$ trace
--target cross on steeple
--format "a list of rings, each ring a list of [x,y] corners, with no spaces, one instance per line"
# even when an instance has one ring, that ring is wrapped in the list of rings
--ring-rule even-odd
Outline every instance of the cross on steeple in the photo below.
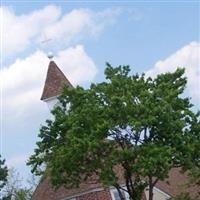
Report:
[[[44,35],[44,40],[41,41],[41,42],[42,45],[46,45],[47,49],[50,49],[51,51],[51,49],[47,47],[47,45],[51,40],[52,42],[52,38],[47,38],[45,34]],[[47,55],[47,56],[50,60],[51,62],[53,58],[54,57],[53,52],[49,51]]]
[[[42,36],[43,40],[39,42],[41,43],[40,44],[43,50],[47,52],[50,51],[51,51],[51,47],[49,47],[53,45],[50,45],[50,41],[51,43],[53,39],[52,38],[48,38],[45,33],[44,35],[43,33],[43,38]]]
[[[53,40],[50,38],[49,39],[45,39],[42,41],[40,42],[44,44],[49,42]]]

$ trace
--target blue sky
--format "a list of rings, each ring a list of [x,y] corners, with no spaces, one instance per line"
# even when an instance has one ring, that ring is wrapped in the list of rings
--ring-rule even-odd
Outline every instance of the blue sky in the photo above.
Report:
[[[155,1],[151,2],[111,1],[98,2],[92,1],[83,2],[65,1],[6,1],[2,2],[1,9],[2,13],[1,18],[2,25],[1,54],[2,59],[0,76],[2,92],[1,98],[2,102],[1,111],[2,115],[1,124],[1,152],[10,167],[15,167],[25,178],[30,171],[25,165],[25,161],[34,149],[40,125],[50,116],[47,106],[39,100],[42,91],[49,60],[46,56],[48,51],[53,51],[55,61],[74,85],[79,84],[86,87],[92,82],[99,82],[104,79],[103,72],[105,68],[105,62],[109,62],[114,66],[126,64],[130,65],[133,72],[145,72],[151,76],[168,71],[174,71],[177,66],[186,67],[186,74],[188,78],[188,85],[186,95],[191,96],[197,110],[200,105],[200,44],[199,40],[200,36],[200,5],[198,1]],[[49,38],[53,39],[44,45],[41,41]]]

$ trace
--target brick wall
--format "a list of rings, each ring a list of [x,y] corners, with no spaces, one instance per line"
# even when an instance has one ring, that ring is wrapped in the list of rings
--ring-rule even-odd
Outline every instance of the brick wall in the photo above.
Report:
[[[76,200],[112,200],[110,192],[108,190],[104,190],[102,191],[94,192],[80,196],[81,197],[76,197]]]

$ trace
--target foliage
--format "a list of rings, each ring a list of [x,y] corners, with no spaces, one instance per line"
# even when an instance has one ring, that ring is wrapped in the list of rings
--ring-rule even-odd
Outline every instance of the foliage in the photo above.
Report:
[[[27,182],[29,182],[29,186],[25,187],[26,186],[22,186],[22,179],[17,171],[13,168],[12,167],[9,171],[8,175],[7,182],[2,191],[2,196],[1,200],[27,200],[31,199],[33,192],[35,188],[35,181],[34,183],[32,176],[30,181]]]
[[[8,194],[3,197],[2,200],[30,200],[32,195],[32,191],[29,189],[23,188],[21,188],[19,189],[13,192],[15,193],[11,194]]]
[[[5,165],[5,160],[1,160],[1,154],[0,157],[0,192],[1,190],[5,185],[7,180],[8,171],[6,166]]]
[[[191,110],[192,106],[189,98],[183,97],[183,93],[186,86],[186,79],[184,76],[184,69],[178,69],[173,73],[161,74],[154,78],[148,78],[143,74],[130,75],[130,66],[121,66],[114,68],[108,64],[105,73],[107,81],[97,84],[92,84],[89,89],[85,89],[79,86],[75,88],[66,88],[60,98],[60,105],[52,111],[54,119],[46,121],[46,125],[41,128],[39,136],[42,139],[37,144],[34,155],[31,156],[28,164],[32,166],[32,171],[39,175],[44,174],[51,176],[52,182],[55,186],[65,185],[67,187],[73,187],[78,186],[80,182],[92,176],[98,177],[99,181],[106,186],[112,185],[118,189],[122,189],[120,185],[121,181],[115,168],[120,168],[129,194],[131,199],[136,200],[140,200],[145,187],[149,185],[149,199],[153,200],[153,188],[158,180],[163,180],[168,177],[169,170],[174,167],[182,167],[184,171],[195,167],[199,168],[199,154],[200,130],[199,113],[195,113]]]

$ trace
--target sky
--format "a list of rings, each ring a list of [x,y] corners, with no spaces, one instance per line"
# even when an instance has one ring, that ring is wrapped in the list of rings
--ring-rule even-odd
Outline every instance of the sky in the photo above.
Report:
[[[1,42],[1,68],[0,75],[1,97],[0,111],[1,115],[1,154],[6,160],[8,166],[16,168],[25,179],[30,175],[30,168],[26,166],[27,159],[32,154],[38,140],[39,129],[46,119],[51,117],[47,106],[44,102],[40,101],[49,62],[47,55],[49,51],[53,52],[54,60],[72,84],[87,87],[93,82],[100,82],[104,80],[105,63],[109,62],[112,66],[125,65],[130,65],[132,73],[140,73],[144,72],[149,76],[155,77],[157,74],[175,70],[178,67],[185,67],[188,81],[185,95],[190,96],[195,110],[200,109],[200,1],[194,1],[72,1],[11,1],[1,1],[0,14]]]

